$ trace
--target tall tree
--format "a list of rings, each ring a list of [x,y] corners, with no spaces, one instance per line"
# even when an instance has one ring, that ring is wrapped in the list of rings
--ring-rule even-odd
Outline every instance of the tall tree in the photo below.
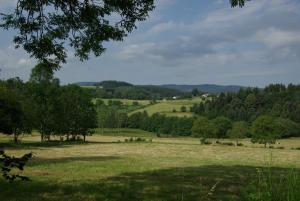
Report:
[[[203,143],[207,138],[213,138],[217,136],[217,133],[218,131],[215,125],[208,119],[204,117],[198,117],[194,122],[193,124],[192,131],[193,136],[202,138]]]
[[[214,119],[213,118],[213,122],[216,126],[218,130],[218,136],[216,137],[221,138],[225,138],[226,136],[227,131],[232,128],[232,124],[231,120],[225,117],[221,116],[219,117],[218,117]]]
[[[230,138],[236,140],[236,145],[238,145],[238,140],[243,138],[247,137],[247,136],[249,132],[248,126],[246,122],[240,121],[238,122],[234,122],[232,128],[233,129],[228,130],[227,135]]]
[[[50,135],[55,133],[57,126],[55,122],[57,118],[57,111],[59,111],[59,92],[60,94],[59,85],[59,80],[54,78],[52,68],[48,65],[43,63],[39,63],[41,64],[36,65],[32,71],[28,86],[31,94],[31,96],[35,118],[35,126],[37,130],[41,133],[41,141],[43,141],[50,138]]]
[[[261,143],[265,145],[266,148],[267,144],[274,144],[279,137],[280,139],[280,133],[277,133],[276,127],[275,120],[274,118],[270,116],[265,115],[257,118],[253,123],[251,128],[252,136],[253,140],[257,142]]]
[[[60,114],[59,120],[61,127],[58,131],[67,135],[67,139],[69,140],[69,135],[72,135],[72,139],[76,139],[78,135],[82,135],[84,142],[87,135],[93,134],[93,129],[97,127],[96,111],[92,102],[91,96],[78,86],[74,85],[69,85],[62,87],[62,92],[60,96],[60,111],[55,111]]]
[[[14,142],[18,143],[18,138],[20,134],[31,133],[32,127],[30,116],[30,110],[28,102],[24,96],[23,97],[23,92],[19,92],[14,86],[6,86],[9,84],[0,83],[0,132],[4,132],[6,134],[12,134],[14,138]],[[19,86],[23,88],[24,83],[18,83],[22,86]]]

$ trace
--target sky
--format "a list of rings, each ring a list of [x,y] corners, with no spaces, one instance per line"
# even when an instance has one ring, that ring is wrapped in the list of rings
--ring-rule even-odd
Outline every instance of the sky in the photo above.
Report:
[[[122,42],[108,42],[104,44],[107,49],[103,55],[96,58],[91,56],[90,60],[83,62],[73,56],[70,50],[68,61],[56,74],[63,84],[85,81],[120,80],[136,84],[205,84],[238,85],[263,87],[271,83],[289,83],[300,84],[300,0],[252,0],[243,8],[231,8],[228,0],[156,0],[156,8],[145,22],[138,22],[137,28]],[[17,76],[26,81],[29,77],[30,72],[36,61],[32,59],[21,49],[15,49],[12,41],[14,32],[0,30],[0,79],[6,79]],[[0,0],[0,12],[10,12],[14,5],[14,0]]]

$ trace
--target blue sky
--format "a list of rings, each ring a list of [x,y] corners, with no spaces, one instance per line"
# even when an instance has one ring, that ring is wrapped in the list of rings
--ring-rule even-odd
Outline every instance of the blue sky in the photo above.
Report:
[[[107,50],[101,57],[96,58],[92,57],[89,61],[81,62],[70,52],[68,62],[56,75],[60,78],[62,83],[70,83],[84,81],[120,80],[138,84],[196,84],[209,83],[229,85],[233,84],[262,87],[271,83],[300,83],[300,4],[300,0],[253,0],[243,8],[231,8],[228,0],[156,0],[156,8],[147,21],[138,24],[138,28],[122,42],[109,42],[104,44]],[[35,63],[22,49],[14,50],[12,40],[13,32],[0,31],[0,69],[1,67],[0,78],[5,79],[18,76],[27,81],[31,69]],[[12,0],[0,0],[0,12],[5,12],[10,10],[14,4]]]

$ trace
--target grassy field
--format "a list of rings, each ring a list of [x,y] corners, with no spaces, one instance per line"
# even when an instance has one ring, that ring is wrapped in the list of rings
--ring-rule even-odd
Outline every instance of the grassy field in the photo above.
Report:
[[[148,115],[152,115],[155,113],[166,114],[164,115],[171,116],[184,117],[184,116],[188,117],[192,117],[193,113],[189,112],[190,108],[191,107],[196,103],[201,103],[199,102],[204,101],[200,98],[192,98],[194,99],[173,100],[164,100],[158,101],[154,104],[149,103],[152,101],[148,100],[140,100],[118,99],[101,99],[106,103],[104,104],[108,104],[109,100],[120,101],[122,102],[125,107],[122,111],[129,113],[129,115],[139,112],[147,111]],[[186,106],[187,112],[181,112],[181,108],[182,106]],[[133,102],[136,102],[140,103],[136,106],[133,106]],[[177,110],[174,113],[173,110]],[[95,98],[94,103],[96,100]]]
[[[102,135],[96,135],[88,137],[89,142],[85,144],[79,144],[52,142],[41,144],[39,136],[23,137],[22,144],[14,145],[9,142],[10,138],[0,135],[1,147],[5,146],[8,153],[18,156],[31,151],[35,154],[23,173],[30,177],[32,181],[26,182],[8,183],[0,179],[0,200],[11,201],[9,200],[24,201],[35,200],[39,201],[70,200],[83,200],[94,201],[106,200],[110,201],[125,200],[162,200],[234,200],[238,201],[245,185],[256,171],[256,167],[266,166],[272,158],[272,165],[276,167],[281,171],[287,168],[300,168],[300,150],[292,150],[291,148],[300,147],[300,139],[294,139],[282,140],[277,146],[285,149],[265,149],[260,145],[253,145],[247,140],[243,141],[244,147],[238,147],[219,145],[200,145],[199,139],[189,138],[157,138],[149,133],[126,129],[117,137],[115,131],[107,131]],[[125,143],[125,139],[135,136],[152,139],[152,142],[136,143],[138,142]],[[213,192],[211,192],[212,186],[216,186]]]
[[[195,103],[199,103],[203,100],[200,98],[193,98],[195,99],[176,100],[168,100],[160,101],[156,104],[147,106],[147,107],[135,111],[130,113],[131,114],[135,113],[136,112],[141,112],[146,111],[151,115],[155,113],[166,114],[164,115],[171,116],[175,116],[182,117],[186,116],[189,117],[193,116],[193,113],[189,112],[190,107],[192,107]],[[181,107],[184,106],[187,108],[187,112],[181,112]],[[172,112],[175,108],[176,112]]]

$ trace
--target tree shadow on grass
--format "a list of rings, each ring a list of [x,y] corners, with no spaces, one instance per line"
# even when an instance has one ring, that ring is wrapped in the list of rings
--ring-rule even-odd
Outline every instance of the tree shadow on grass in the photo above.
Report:
[[[70,200],[75,201],[160,201],[221,201],[240,201],[243,189],[251,180],[256,173],[255,167],[241,166],[201,166],[199,167],[173,168],[160,170],[137,173],[128,173],[104,179],[81,183],[66,183],[62,184],[45,182],[39,182],[33,181],[22,183],[14,183],[10,184],[0,180],[0,199],[7,201],[13,200],[24,201],[32,200],[45,201]],[[288,170],[278,168],[273,171],[283,172]]]
[[[0,149],[15,149],[13,150],[20,149],[36,149],[51,148],[55,147],[56,148],[64,148],[69,146],[78,145],[82,145],[101,144],[112,144],[121,143],[119,142],[94,142],[72,141],[49,141],[45,142],[29,142],[15,143],[11,142],[7,143],[0,143]]]
[[[35,157],[31,160],[29,162],[26,166],[31,167],[43,165],[55,164],[68,163],[79,161],[86,162],[91,162],[108,161],[121,159],[121,157],[113,156],[86,156],[88,157],[80,156],[73,156],[75,157],[70,157],[52,158],[45,158]]]

